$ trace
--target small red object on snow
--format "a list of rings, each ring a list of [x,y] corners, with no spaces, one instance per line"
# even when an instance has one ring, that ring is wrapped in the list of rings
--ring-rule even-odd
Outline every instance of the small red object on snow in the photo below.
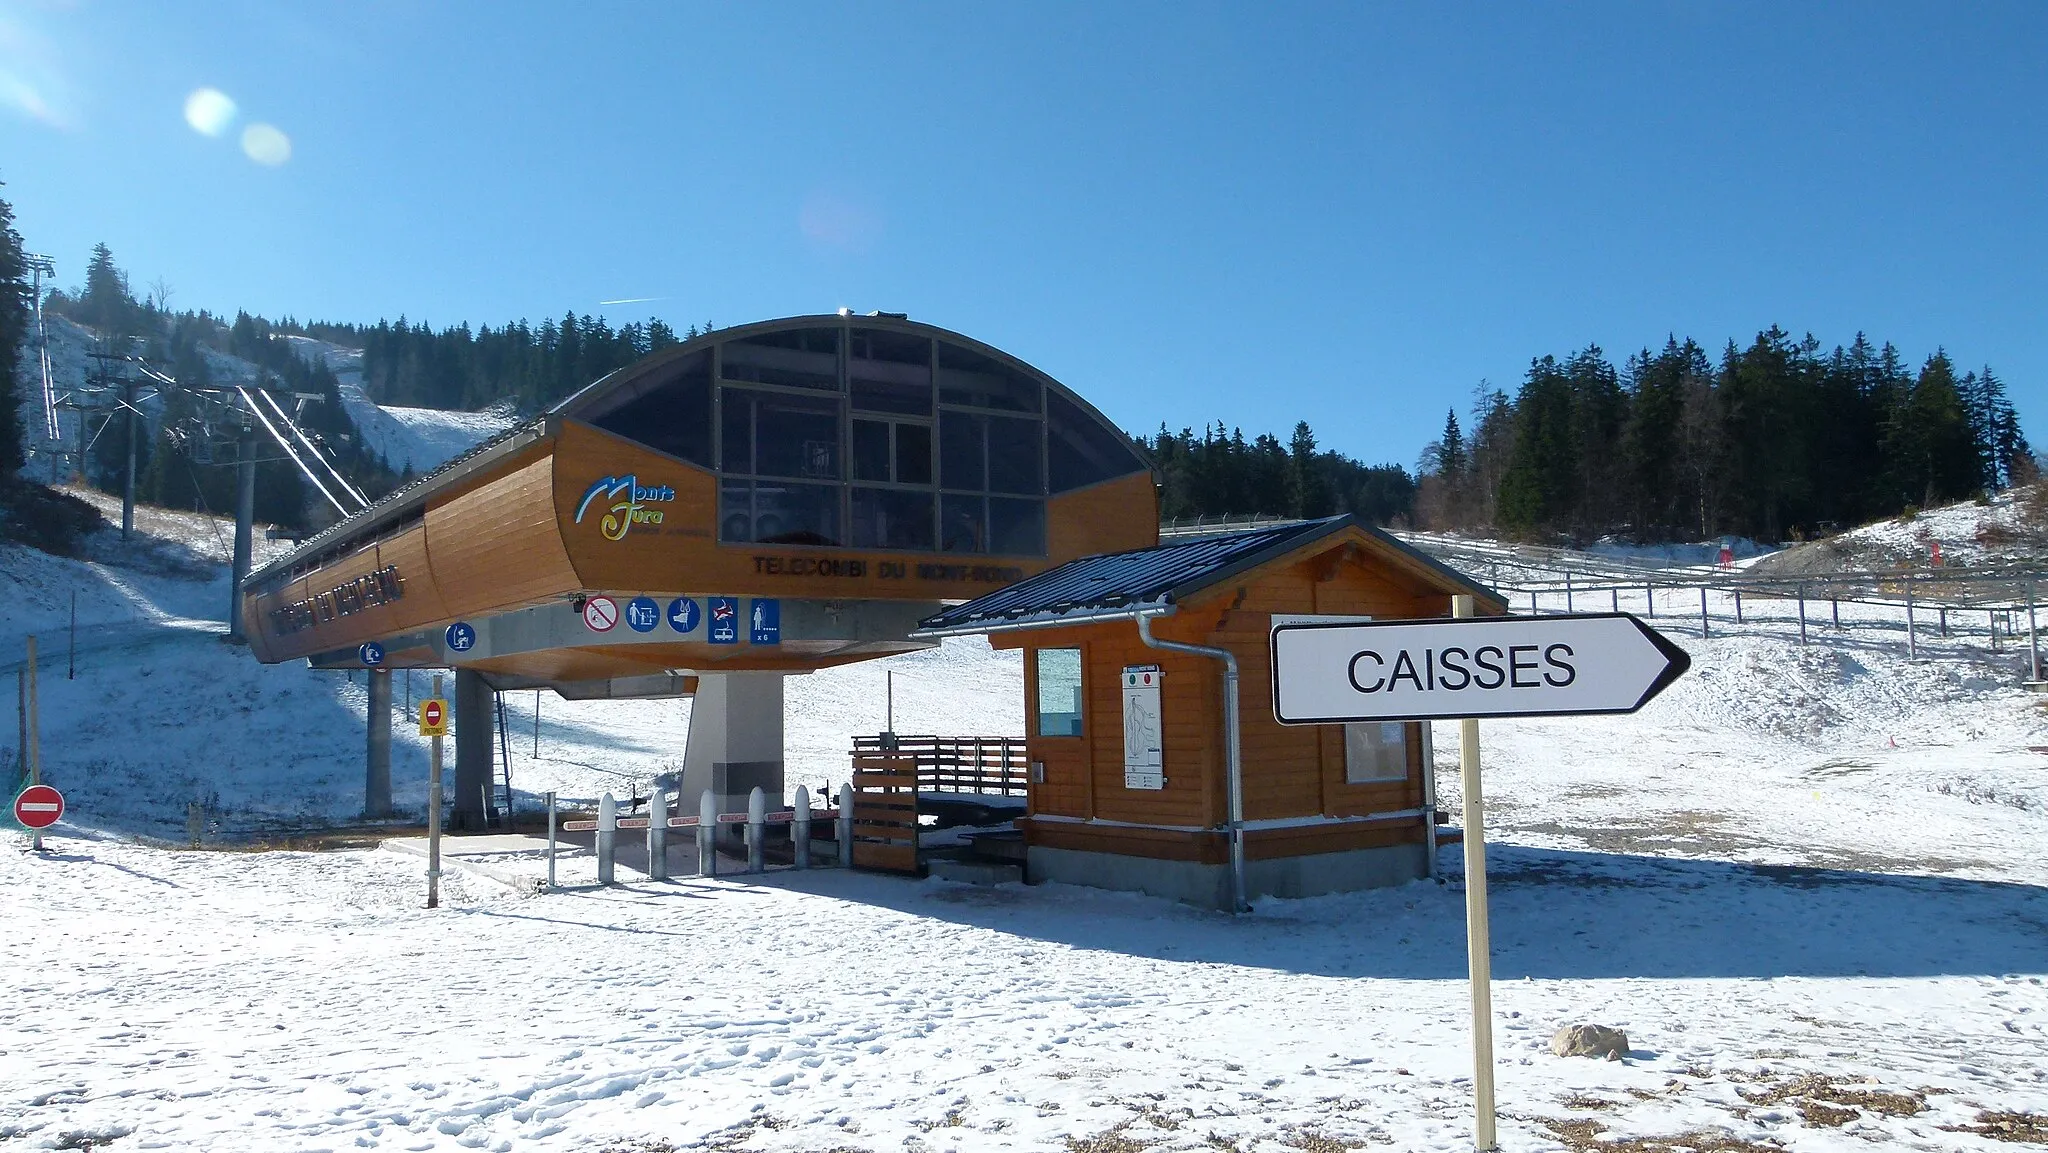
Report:
[[[14,813],[18,822],[29,829],[40,830],[55,825],[61,818],[64,811],[64,801],[59,791],[49,785],[31,785],[20,793],[14,802]]]

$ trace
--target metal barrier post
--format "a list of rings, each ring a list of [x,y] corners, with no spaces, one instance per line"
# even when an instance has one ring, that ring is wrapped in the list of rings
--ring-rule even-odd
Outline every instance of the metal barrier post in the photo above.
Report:
[[[1646,598],[1646,616],[1654,618],[1655,614],[1654,597],[1654,587],[1646,582],[1645,588]]]
[[[1991,650],[1994,654],[1998,651],[1998,643],[1997,614],[1996,610],[1989,610],[1987,614],[1989,627]]]
[[[2030,652],[2031,680],[2038,682],[2041,678],[2041,665],[2038,641],[2034,582],[2030,578],[2026,583],[2026,591],[2028,610],[2028,640]]]
[[[1740,589],[1734,591],[1734,599],[1735,619],[1738,624],[1743,623],[1743,618],[1742,595]]]
[[[1906,583],[1906,595],[1905,606],[1909,659],[1917,659],[1917,635],[1915,625],[1913,582],[1909,579]]]
[[[547,825],[546,886],[550,892],[556,888],[557,832],[557,794],[553,791],[547,791],[545,795]]]
[[[853,838],[854,818],[854,800],[855,794],[851,781],[842,784],[838,794],[837,845],[840,867],[852,869],[854,862]]]
[[[617,802],[611,793],[607,792],[600,799],[596,835],[597,877],[600,885],[610,885],[615,882],[615,855],[617,831]]]
[[[715,795],[708,788],[700,795],[699,822],[696,831],[698,854],[698,871],[701,876],[710,877],[717,875],[716,847],[715,843],[718,826],[718,807]]]
[[[1831,598],[1832,627],[1838,630],[1841,626],[1839,616],[1839,598]]]
[[[1619,595],[1618,586],[1611,590],[1611,611],[1619,614]]]
[[[1803,646],[1807,644],[1807,627],[1804,591],[1805,587],[1803,581],[1798,587],[1798,613],[1800,633],[1800,642]]]
[[[1567,613],[1574,612],[1574,603],[1572,575],[1568,570],[1565,575],[1565,588],[1567,603]]]
[[[1703,585],[1700,590],[1701,619],[1702,629],[1702,638],[1706,639],[1709,635],[1709,629],[1707,599],[1707,590]]]
[[[1938,624],[1939,634],[1942,638],[1947,639],[1949,634],[1946,617],[1947,611],[1946,606],[1938,607]]]
[[[799,786],[795,795],[792,828],[793,864],[796,869],[806,869],[810,867],[810,840],[811,798],[807,786]]]
[[[764,872],[765,810],[765,792],[757,785],[749,794],[746,829],[747,871],[756,874]]]
[[[664,880],[668,878],[666,855],[667,799],[668,791],[664,786],[652,789],[648,804],[649,820],[646,837],[647,863],[647,875],[650,880]]]

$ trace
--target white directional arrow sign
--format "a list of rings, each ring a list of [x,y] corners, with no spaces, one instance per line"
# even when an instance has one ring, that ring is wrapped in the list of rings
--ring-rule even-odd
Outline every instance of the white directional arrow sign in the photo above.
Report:
[[[1561,616],[1409,620],[1364,623],[1275,625],[1271,634],[1274,713],[1282,724],[1627,713],[1637,710],[1689,668],[1689,655],[1629,613]]]

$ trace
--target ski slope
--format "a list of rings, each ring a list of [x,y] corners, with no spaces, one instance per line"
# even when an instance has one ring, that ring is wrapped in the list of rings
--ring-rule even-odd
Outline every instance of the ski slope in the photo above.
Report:
[[[344,407],[369,448],[383,457],[392,470],[422,475],[516,423],[516,414],[508,401],[477,412],[379,405],[368,396],[363,385],[362,352],[301,336],[284,336],[300,354],[310,360],[324,361],[335,376]]]
[[[203,617],[220,596],[216,524],[150,513],[150,548],[82,563],[0,550],[0,574],[25,576],[0,621],[0,646],[43,635],[44,758],[73,807],[47,858],[0,853],[0,1139],[15,1148],[984,1150],[1465,1149],[1471,1145],[1462,898],[1456,850],[1444,854],[1446,881],[1304,901],[1268,901],[1245,919],[1068,886],[978,888],[827,871],[534,893],[452,870],[439,911],[422,910],[422,862],[390,852],[178,851],[188,801],[208,802],[226,841],[347,822],[361,805],[363,687],[341,674],[259,664],[214,639]],[[1977,635],[1927,636],[1911,662],[1895,625],[1858,606],[1801,648],[1790,606],[1750,599],[1739,631],[1719,602],[1711,639],[1669,606],[1657,619],[1694,657],[1693,672],[1634,717],[1484,723],[1503,1148],[1592,1149],[1594,1134],[1649,1150],[1699,1147],[1706,1132],[1725,1150],[2012,1149],[1989,1134],[2005,1114],[2048,1114],[2048,754],[2041,699],[2019,689],[2024,653]],[[880,728],[884,671],[895,669],[898,730],[963,734],[1021,731],[1021,668],[1014,655],[967,642],[789,681],[789,785],[843,780],[850,735]],[[627,793],[681,758],[688,702],[567,702],[541,694],[539,755],[532,747],[533,694],[508,694],[514,783],[521,795]],[[1627,1029],[1632,1054],[1620,1063],[1554,1058],[1545,1046],[1553,1029],[1590,1020]],[[424,805],[425,747],[401,724],[393,757],[399,805]],[[67,681],[60,647],[71,587],[98,636]],[[1458,798],[1456,726],[1438,726],[1435,751],[1442,796]]]

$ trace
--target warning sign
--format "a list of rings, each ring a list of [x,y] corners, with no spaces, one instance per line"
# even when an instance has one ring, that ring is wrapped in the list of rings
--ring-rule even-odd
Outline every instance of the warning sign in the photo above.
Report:
[[[441,698],[425,698],[420,702],[419,715],[419,731],[422,736],[446,736],[448,732],[448,702]]]

